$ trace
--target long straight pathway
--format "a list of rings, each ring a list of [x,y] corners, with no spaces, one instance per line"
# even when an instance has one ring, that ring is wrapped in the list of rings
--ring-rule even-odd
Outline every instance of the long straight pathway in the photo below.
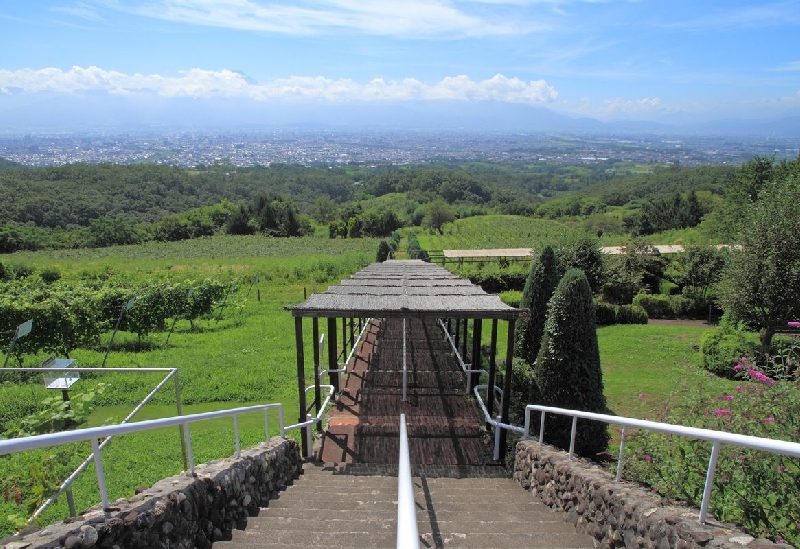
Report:
[[[435,466],[483,466],[491,462],[491,453],[487,445],[488,435],[482,425],[479,408],[471,399],[465,398],[465,378],[456,361],[440,327],[435,321],[410,318],[375,321],[342,383],[342,394],[339,406],[329,412],[320,454],[321,462],[347,464],[355,463],[397,464],[399,421],[400,413],[406,414],[412,464]],[[407,372],[407,400],[403,402],[403,342],[404,322]]]

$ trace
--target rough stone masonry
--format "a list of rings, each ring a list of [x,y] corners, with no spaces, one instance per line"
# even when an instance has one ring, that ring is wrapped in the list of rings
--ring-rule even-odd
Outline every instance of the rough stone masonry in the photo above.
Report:
[[[120,549],[209,549],[213,541],[230,539],[232,528],[243,528],[248,516],[255,514],[259,508],[268,506],[269,499],[297,479],[302,470],[299,447],[294,439],[275,437],[268,441],[242,452],[240,458],[220,459],[195,467],[195,478],[184,474],[160,480],[153,487],[130,498],[114,501],[111,512],[105,513],[99,505],[86,510],[79,516],[37,531],[0,540],[3,549],[84,549],[97,548]]]
[[[551,508],[565,511],[569,521],[576,525],[579,531],[593,535],[597,548],[656,549],[693,549],[700,548],[743,549],[791,549],[790,544],[779,545],[765,539],[755,539],[733,525],[716,523],[710,519],[705,525],[698,522],[699,510],[677,505],[665,505],[660,497],[646,490],[639,484],[624,482],[617,483],[611,475],[594,463],[580,459],[569,460],[568,453],[532,440],[522,440],[516,446],[513,478]]]

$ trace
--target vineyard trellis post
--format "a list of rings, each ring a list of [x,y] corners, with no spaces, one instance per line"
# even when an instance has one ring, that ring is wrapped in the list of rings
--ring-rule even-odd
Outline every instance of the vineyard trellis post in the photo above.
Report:
[[[115,327],[105,353],[104,358],[102,362],[101,367],[105,367],[106,361],[115,337],[120,325],[122,319],[126,312],[132,308],[135,302],[136,297],[132,297],[123,307],[119,316],[116,322]]]

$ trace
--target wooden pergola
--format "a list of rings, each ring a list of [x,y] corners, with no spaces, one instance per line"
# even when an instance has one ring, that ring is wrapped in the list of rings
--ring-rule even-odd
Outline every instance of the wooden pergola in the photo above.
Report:
[[[480,370],[482,330],[483,320],[492,320],[488,380],[489,387],[495,387],[498,320],[508,321],[508,329],[501,419],[502,423],[508,423],[515,324],[519,316],[529,311],[505,305],[498,296],[486,293],[483,289],[437,265],[418,260],[390,260],[370,265],[339,284],[331,286],[323,293],[313,294],[303,303],[285,308],[295,317],[295,334],[297,354],[297,372],[301,423],[313,406],[320,413],[319,348],[314,344],[315,390],[315,402],[308,406],[306,394],[303,318],[312,317],[314,342],[319,341],[319,318],[327,319],[327,349],[330,383],[338,395],[339,383],[337,320],[342,319],[343,353],[346,357],[347,338],[345,334],[349,318],[351,332],[357,318],[360,326],[364,318],[406,318],[439,319],[445,321],[448,330],[455,329],[454,340],[466,362],[468,326],[472,322],[471,370]],[[494,390],[487,393],[487,410],[492,416],[494,404]],[[469,391],[477,384],[480,372],[472,371],[468,384]],[[308,454],[307,437],[303,435],[304,455]],[[505,445],[507,431],[501,430],[501,445]]]

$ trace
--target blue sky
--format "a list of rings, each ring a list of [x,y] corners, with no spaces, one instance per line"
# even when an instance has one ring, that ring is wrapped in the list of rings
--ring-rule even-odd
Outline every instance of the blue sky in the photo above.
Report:
[[[1,0],[0,5],[0,104],[32,97],[118,97],[254,101],[265,104],[285,102],[322,104],[365,103],[380,105],[419,101],[498,102],[538,106],[572,116],[587,116],[605,120],[694,120],[728,118],[766,119],[800,115],[800,0],[775,1],[705,0],[319,0]]]

